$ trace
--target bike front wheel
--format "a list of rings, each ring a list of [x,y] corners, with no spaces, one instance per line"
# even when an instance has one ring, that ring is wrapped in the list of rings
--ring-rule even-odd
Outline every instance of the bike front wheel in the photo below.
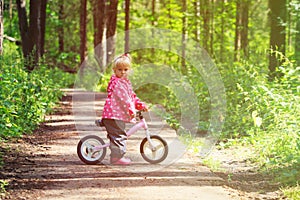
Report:
[[[151,141],[151,145],[147,138],[144,138],[141,143],[140,146],[140,152],[144,160],[152,164],[156,164],[161,162],[166,159],[166,158],[168,154],[168,146],[166,141],[159,136],[157,135],[154,135],[150,136]]]
[[[86,164],[90,164],[90,165],[99,163],[100,162],[104,159],[107,150],[106,147],[102,148],[101,147],[106,143],[100,137],[93,135],[90,135],[86,136],[80,140],[77,146],[77,154],[81,161],[85,163]]]

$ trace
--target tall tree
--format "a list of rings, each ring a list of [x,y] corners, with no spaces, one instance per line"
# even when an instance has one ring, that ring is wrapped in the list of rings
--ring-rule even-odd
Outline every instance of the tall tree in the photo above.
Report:
[[[297,66],[300,66],[300,13],[297,14],[296,29],[295,44],[295,54],[296,62]],[[300,0],[299,0],[297,2],[300,6]]]
[[[87,35],[86,31],[87,17],[87,0],[81,0],[80,19],[80,58],[81,64],[85,59],[85,58],[87,50]]]
[[[115,54],[115,42],[116,38],[115,37],[117,21],[117,14],[118,0],[109,0],[109,3],[107,13],[107,23],[106,28],[107,26],[106,36],[107,42],[106,40],[106,45],[107,57],[106,62],[109,63],[112,61]]]
[[[215,29],[214,24],[214,20],[215,0],[211,0],[210,3],[209,10],[210,8],[210,12],[209,19],[210,17],[209,23],[210,21],[209,25],[210,27],[209,34],[210,45],[209,49],[210,55],[213,55],[214,53],[214,33]]]
[[[181,57],[181,68],[182,74],[187,74],[186,63],[185,59],[186,57],[186,51],[187,33],[188,24],[187,17],[187,2],[186,0],[182,0],[182,14],[183,12],[182,19],[182,39],[181,44],[182,42]]]
[[[125,45],[124,50],[125,52],[129,52],[129,33],[130,35],[129,30],[130,14],[130,0],[125,0]]]
[[[194,38],[196,42],[200,42],[200,0],[195,0],[193,1],[194,11],[195,25],[194,34]]]
[[[295,42],[295,56],[297,64],[297,66],[300,66],[300,20],[297,21],[296,30],[297,30]]]
[[[223,62],[224,62],[224,48],[225,44],[224,46],[225,35],[224,37],[225,33],[225,21],[226,21],[225,17],[223,13],[225,12],[225,0],[220,0],[220,5],[221,9],[220,9],[222,14],[221,15],[221,25],[220,30],[221,28],[220,35],[220,41],[219,54],[221,64]]]
[[[152,27],[154,27],[157,21],[156,12],[156,6],[157,8],[156,4],[156,0],[152,0],[151,5],[151,10],[152,18],[151,23]]]
[[[156,0],[152,0],[151,3],[151,13],[152,17],[151,22],[152,27],[155,27],[157,22],[157,18],[156,9],[157,5],[156,4]],[[150,57],[154,57],[155,49],[152,48],[151,51],[152,56]],[[155,38],[155,31],[153,28],[152,33],[152,37]]]
[[[203,25],[203,31],[202,44],[204,49],[209,52],[209,36],[210,28],[209,23],[210,25],[210,19],[209,14],[210,16],[209,4],[209,0],[201,0],[200,3],[200,12],[202,17]]]
[[[243,53],[243,57],[246,58],[248,57],[248,21],[249,9],[249,5],[250,1],[248,0],[237,0],[236,5],[236,17],[235,36],[235,50],[234,59],[235,61],[239,61],[242,57],[241,53]]]
[[[34,63],[37,64],[38,60],[41,55],[41,39],[42,41],[41,34],[41,23],[40,19],[41,13],[41,1],[39,0],[31,0],[30,3],[30,15],[29,19],[30,23],[30,30],[29,30],[31,38],[33,41],[33,51],[35,51],[33,55],[34,55]]]
[[[28,61],[31,57],[31,55],[33,48],[33,44],[31,39],[29,35],[29,27],[27,18],[26,7],[26,0],[17,0],[17,6],[19,23],[19,27],[21,36],[22,46],[23,55],[25,59],[26,61],[27,59],[26,65],[25,63],[27,69],[30,71],[34,69],[33,68]]]
[[[58,20],[59,18],[60,23],[58,27],[58,43],[59,49],[58,49],[61,54],[64,50],[64,26],[62,25],[62,21],[63,22],[65,17],[64,10],[64,0],[60,0],[59,2],[58,0],[59,7],[58,16]]]
[[[269,55],[269,76],[270,80],[272,80],[276,77],[280,77],[280,74],[276,72],[277,67],[281,65],[284,61],[283,60],[276,57],[276,52],[273,51],[280,51],[284,56],[286,48],[285,42],[286,36],[285,28],[286,18],[286,0],[269,0],[269,7],[270,13],[269,18],[270,16],[270,24],[271,28],[270,33],[270,47],[271,51]]]
[[[30,0],[29,24],[28,21],[26,9],[26,0],[16,0],[17,8],[18,12],[19,26],[21,36],[22,44],[22,48],[23,54],[25,61],[25,66],[28,71],[32,71],[38,63],[40,57],[43,53],[44,40],[45,28],[46,13],[45,15],[47,0]]]
[[[10,22],[9,27],[9,31],[13,30],[12,29],[12,23],[13,9],[13,4],[12,0],[9,0],[9,18]]]
[[[33,37],[35,48],[34,50],[36,51],[35,56],[35,63],[37,63],[40,57],[42,57],[44,53],[44,48],[45,32],[46,16],[46,12],[47,0],[36,0],[38,1],[31,0],[30,3],[30,23],[31,29],[30,27],[31,36]]]
[[[3,0],[0,0],[0,55],[2,55],[3,49],[3,43],[4,31],[3,16],[3,4],[4,4]]]
[[[41,29],[40,35],[41,39],[40,44],[40,53],[42,57],[44,55],[45,37],[46,21],[46,12],[47,4],[47,0],[41,0],[40,17],[40,31]]]
[[[106,16],[106,11],[105,0],[91,0],[91,4],[93,9],[93,16],[94,36],[94,54],[97,61],[100,67],[100,69],[104,69],[103,66],[105,66],[104,59],[103,39],[105,24]]]

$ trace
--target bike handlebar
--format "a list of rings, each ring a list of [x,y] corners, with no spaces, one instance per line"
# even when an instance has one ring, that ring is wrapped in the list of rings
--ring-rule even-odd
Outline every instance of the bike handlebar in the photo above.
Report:
[[[144,110],[138,110],[136,113],[136,117],[140,119],[144,119],[143,118],[142,112],[147,112]]]

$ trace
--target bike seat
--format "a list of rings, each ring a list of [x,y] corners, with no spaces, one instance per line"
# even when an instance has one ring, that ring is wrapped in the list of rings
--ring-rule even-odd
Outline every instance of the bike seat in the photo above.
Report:
[[[96,126],[103,127],[104,127],[104,122],[103,124],[102,119],[99,119],[95,120],[95,122]]]

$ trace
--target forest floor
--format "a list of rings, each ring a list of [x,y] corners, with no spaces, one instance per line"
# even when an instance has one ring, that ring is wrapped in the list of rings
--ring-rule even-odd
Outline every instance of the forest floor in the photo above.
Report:
[[[90,111],[95,108],[98,116],[101,111],[106,96],[102,92],[97,94],[67,90],[65,95],[53,114],[46,117],[46,121],[32,135],[28,135],[11,142],[1,143],[0,152],[4,155],[3,159],[5,163],[0,172],[0,180],[6,180],[9,184],[6,188],[6,194],[2,195],[0,199],[12,199],[16,200],[35,199],[57,200],[62,199],[74,200],[81,199],[87,200],[98,199],[159,200],[185,200],[202,200],[211,199],[216,200],[235,199],[283,199],[279,184],[272,182],[270,177],[260,174],[253,165],[241,156],[243,151],[247,153],[248,149],[236,149],[214,150],[209,156],[219,160],[221,172],[213,172],[208,167],[204,166],[202,160],[191,152],[187,151],[181,155],[180,146],[176,147],[178,143],[175,131],[164,125],[155,118],[150,128],[167,140],[168,144],[175,144],[170,149],[170,155],[163,163],[152,165],[144,161],[139,154],[139,145],[143,136],[138,134],[128,139],[128,151],[127,156],[134,160],[130,166],[118,166],[110,165],[108,161],[109,151],[103,162],[96,165],[86,165],[79,160],[76,151],[77,142],[86,134],[98,134],[105,139],[105,131],[93,124],[96,116],[84,117],[90,115]],[[75,98],[83,101],[76,101],[77,109],[73,110]],[[91,96],[96,101],[91,104],[88,100]]]

